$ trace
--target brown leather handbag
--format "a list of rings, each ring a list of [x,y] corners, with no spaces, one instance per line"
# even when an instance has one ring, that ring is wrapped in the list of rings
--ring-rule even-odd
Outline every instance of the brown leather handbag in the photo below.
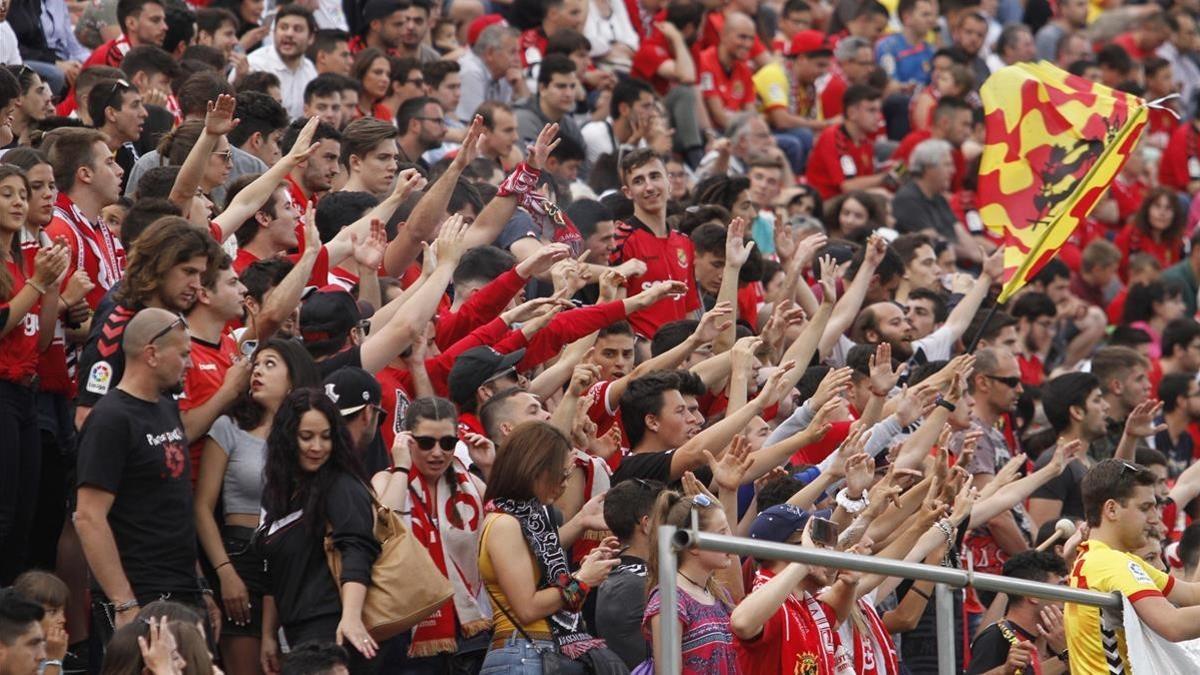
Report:
[[[412,534],[395,511],[383,505],[372,495],[375,512],[374,534],[381,546],[380,554],[372,566],[371,579],[363,605],[363,624],[373,639],[379,643],[407,631],[432,614],[453,595],[453,587],[445,575],[439,570],[426,549]],[[335,580],[341,579],[341,553],[335,547],[327,527],[324,545],[328,565]]]

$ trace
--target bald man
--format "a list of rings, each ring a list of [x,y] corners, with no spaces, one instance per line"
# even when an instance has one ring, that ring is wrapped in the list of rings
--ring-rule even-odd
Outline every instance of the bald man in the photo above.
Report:
[[[725,131],[731,117],[738,112],[754,109],[756,97],[751,70],[747,64],[754,44],[756,32],[753,20],[746,14],[739,12],[730,12],[726,16],[718,44],[699,53],[698,68],[701,95],[714,126],[719,131]]]
[[[78,450],[78,503],[74,521],[92,576],[93,630],[99,631],[101,644],[107,643],[113,629],[134,620],[141,605],[166,596],[212,614],[198,583],[197,552],[186,437],[174,395],[181,390],[182,377],[189,360],[190,343],[183,317],[159,307],[139,310],[125,327],[123,342],[125,372],[113,391],[99,400],[80,431]]]

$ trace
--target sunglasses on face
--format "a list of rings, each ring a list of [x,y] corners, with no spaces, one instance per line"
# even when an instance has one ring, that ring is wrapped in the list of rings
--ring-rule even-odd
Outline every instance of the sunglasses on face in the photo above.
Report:
[[[1011,388],[1017,388],[1021,383],[1020,376],[1004,376],[986,375],[987,378],[997,382],[999,382]]]
[[[449,435],[440,437],[418,435],[413,437],[420,449],[427,451],[432,450],[436,444],[446,451],[452,451],[455,447],[458,440],[456,436]]]

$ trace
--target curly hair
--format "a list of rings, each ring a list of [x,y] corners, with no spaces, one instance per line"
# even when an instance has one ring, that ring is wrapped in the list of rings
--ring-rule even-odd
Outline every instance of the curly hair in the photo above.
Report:
[[[117,301],[139,308],[143,307],[158,293],[171,268],[197,257],[205,257],[209,266],[215,265],[223,253],[222,248],[210,235],[181,217],[167,216],[155,222],[139,235],[128,255],[127,265],[117,297]]]

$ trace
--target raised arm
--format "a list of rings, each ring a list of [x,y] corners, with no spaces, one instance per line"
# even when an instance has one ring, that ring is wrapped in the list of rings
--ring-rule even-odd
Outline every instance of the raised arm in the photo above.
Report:
[[[502,183],[500,193],[486,205],[468,231],[467,248],[489,245],[498,237],[518,206],[519,194],[535,188],[538,177],[550,153],[559,143],[557,137],[559,124],[548,124],[543,127],[534,145],[530,148],[526,162],[522,164]]]
[[[180,169],[168,199],[179,207],[186,218],[191,212],[192,202],[197,192],[209,158],[219,138],[233,130],[240,122],[233,117],[237,100],[232,96],[223,94],[218,96],[217,101],[208,101],[204,129],[186,158]],[[234,230],[222,230],[221,242]],[[194,223],[198,225],[207,225],[207,223]]]
[[[478,143],[483,130],[482,116],[475,115],[457,154],[446,170],[428,189],[417,203],[396,236],[388,245],[384,265],[389,274],[400,275],[421,251],[421,243],[432,241],[463,171],[478,154]]]
[[[318,117],[312,117],[299,133],[291,150],[265,172],[242,190],[226,206],[225,210],[213,219],[213,223],[220,229],[222,241],[256,213],[265,204],[291,171],[300,163],[307,160],[316,150],[319,144],[313,143],[313,138],[319,121]]]
[[[885,240],[873,234],[867,243],[863,262],[859,267],[856,275],[847,288],[831,314],[820,340],[820,352],[827,355],[839,339],[852,324],[862,307],[868,288],[878,266],[882,262],[887,246]]]
[[[280,283],[266,297],[258,314],[249,315],[248,325],[242,340],[256,339],[263,342],[273,336],[299,305],[303,291],[311,276],[321,248],[319,235],[314,218],[304,223],[305,240],[304,249],[299,259]]]
[[[713,342],[713,354],[722,353],[732,347],[736,339],[737,301],[740,271],[750,255],[755,243],[752,239],[748,242],[744,241],[747,224],[742,218],[736,217],[728,224],[725,247],[725,259],[721,282],[717,298],[717,303],[724,303],[731,307],[731,320],[728,325]]]
[[[1003,248],[998,250],[985,260],[980,276],[951,312],[943,326],[952,332],[956,339],[961,337],[977,314],[993,283],[1001,279],[1003,271]]]

